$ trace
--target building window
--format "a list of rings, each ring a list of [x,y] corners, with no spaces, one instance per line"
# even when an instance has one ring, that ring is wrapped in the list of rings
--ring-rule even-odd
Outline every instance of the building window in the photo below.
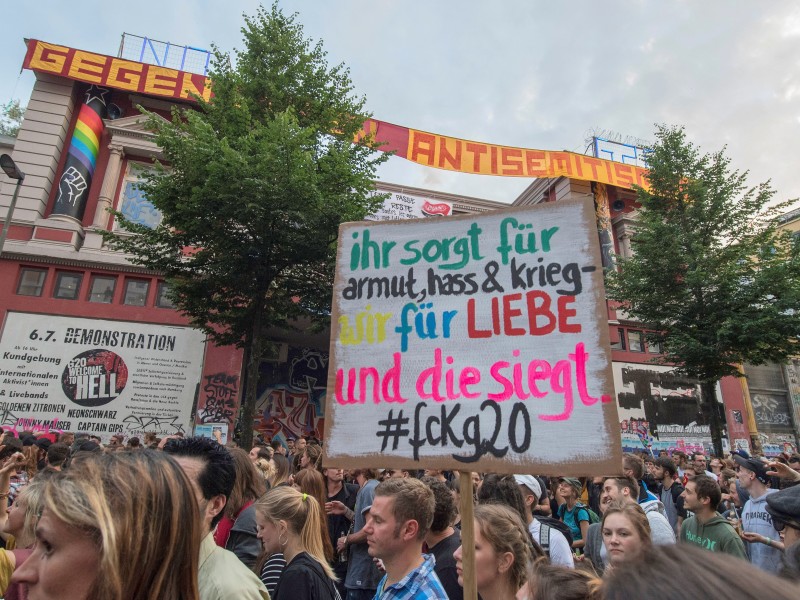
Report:
[[[650,353],[657,354],[661,354],[662,352],[661,346],[659,342],[652,341],[648,341],[647,345],[649,354]]]
[[[144,280],[128,279],[125,285],[125,291],[123,303],[127,305],[138,306],[144,306],[146,305],[149,288],[149,281]]]
[[[156,302],[156,306],[162,308],[169,308],[171,309],[176,308],[174,302],[168,297],[169,285],[167,282],[161,281],[158,284]]]
[[[113,300],[117,278],[108,276],[93,276],[91,282],[91,287],[89,295],[89,301],[99,303],[111,303]]]
[[[41,296],[47,273],[47,269],[27,268],[22,268],[17,291],[17,295],[34,296]]]
[[[629,351],[634,352],[645,352],[644,345],[643,333],[640,331],[628,330],[628,337]]]
[[[128,221],[152,228],[158,227],[162,219],[162,215],[145,196],[138,185],[148,171],[150,167],[141,163],[129,162],[127,172],[124,179],[119,204],[119,210]],[[115,222],[115,230],[119,229]]]
[[[611,344],[611,350],[626,350],[625,332],[623,328],[617,328],[618,341]]]
[[[53,297],[59,299],[66,299],[73,300],[77,299],[79,294],[82,280],[82,274],[78,273],[58,272]]]

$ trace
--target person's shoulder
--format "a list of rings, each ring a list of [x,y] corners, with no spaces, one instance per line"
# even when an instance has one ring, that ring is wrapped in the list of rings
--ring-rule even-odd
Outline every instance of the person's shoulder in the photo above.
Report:
[[[235,554],[222,548],[217,547],[205,562],[200,566],[199,575],[199,582],[201,590],[201,597],[205,600],[230,600],[242,598],[246,600],[268,598],[268,594],[261,580],[241,562]]]

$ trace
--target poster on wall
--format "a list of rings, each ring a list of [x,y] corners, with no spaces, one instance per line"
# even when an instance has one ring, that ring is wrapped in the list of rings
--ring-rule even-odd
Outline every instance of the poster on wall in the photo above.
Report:
[[[548,474],[582,474],[620,471],[620,439],[610,363],[607,317],[594,210],[591,199],[446,219],[344,224],[340,229],[331,335],[325,463],[334,466],[376,466],[417,469],[424,465],[433,468],[503,472],[529,469]]]
[[[687,452],[711,450],[712,443],[709,425],[701,422],[700,407],[700,388],[696,380],[675,374],[672,368],[653,364],[614,363],[613,367],[623,450],[628,451],[650,451],[657,455],[662,449],[671,454],[675,449]]]
[[[124,434],[126,438],[152,432],[160,436],[190,431],[191,410],[202,370],[205,335],[192,328],[8,312],[0,341],[0,425],[14,430],[39,432],[64,431],[97,435],[105,442],[115,433]]]
[[[277,439],[285,441],[303,436],[322,440],[324,430],[329,357],[328,352],[315,349],[290,346],[287,352],[286,360],[281,362],[263,362],[260,368],[254,427],[265,439]]]
[[[376,193],[388,193],[389,197],[385,200],[383,204],[373,215],[366,217],[366,220],[384,221],[391,220],[405,220],[447,216],[451,216],[453,212],[453,204],[443,200],[423,197],[406,193],[384,190],[378,188]]]

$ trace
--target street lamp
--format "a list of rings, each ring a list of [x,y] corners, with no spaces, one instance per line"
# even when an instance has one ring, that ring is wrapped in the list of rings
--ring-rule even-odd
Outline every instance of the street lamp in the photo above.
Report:
[[[0,253],[1,255],[10,225],[12,216],[16,203],[18,195],[22,182],[26,175],[20,170],[9,154],[2,154],[0,157],[0,167],[10,179],[17,179],[17,182],[8,211],[2,232],[0,235]]]

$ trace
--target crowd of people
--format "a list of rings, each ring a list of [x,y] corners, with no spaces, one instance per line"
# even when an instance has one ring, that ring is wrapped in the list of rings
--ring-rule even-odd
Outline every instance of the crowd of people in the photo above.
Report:
[[[275,440],[246,450],[208,438],[179,436],[134,438],[113,437],[109,444],[69,433],[42,436],[5,430],[0,441],[0,497],[8,503],[8,511],[0,511],[0,595],[7,600],[133,600],[178,599],[377,600],[463,599],[465,570],[459,501],[465,493],[473,497],[474,575],[481,600],[663,599],[680,597],[776,599],[800,598],[800,454],[768,460],[741,452],[709,459],[705,454],[624,455],[620,474],[604,477],[542,477],[530,474],[471,473],[469,489],[462,489],[459,474],[435,470],[324,468],[321,444],[315,439]]]

